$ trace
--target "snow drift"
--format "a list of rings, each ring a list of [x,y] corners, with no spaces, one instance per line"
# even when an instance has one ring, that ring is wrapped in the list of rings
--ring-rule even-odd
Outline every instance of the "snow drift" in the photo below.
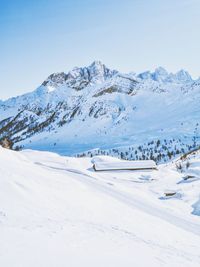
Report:
[[[199,251],[200,243],[200,228],[199,217],[192,214],[192,204],[197,202],[199,195],[199,181],[194,181],[195,187],[190,183],[178,183],[182,178],[182,174],[178,172],[173,164],[159,166],[159,171],[152,171],[122,172],[95,173],[92,168],[91,158],[80,159],[63,157],[53,153],[32,151],[14,152],[0,148],[0,266],[8,267],[43,266],[53,267],[60,266],[121,266],[170,266],[197,267],[200,263]],[[181,198],[172,198],[164,201],[159,198],[168,187],[183,193]],[[195,163],[191,171],[200,172],[200,162],[198,158],[190,161]]]

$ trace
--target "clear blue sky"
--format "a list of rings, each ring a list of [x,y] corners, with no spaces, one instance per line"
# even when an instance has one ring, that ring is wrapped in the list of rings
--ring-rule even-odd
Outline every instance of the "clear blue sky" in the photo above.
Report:
[[[33,90],[51,73],[61,71],[67,71],[76,66],[83,66],[88,65],[96,59],[105,63],[108,67],[117,69],[124,72],[134,71],[139,72],[146,70],[152,70],[158,66],[162,66],[172,72],[182,68],[186,69],[195,77],[200,76],[200,0],[194,0],[78,0],[0,0],[0,99],[5,98]]]

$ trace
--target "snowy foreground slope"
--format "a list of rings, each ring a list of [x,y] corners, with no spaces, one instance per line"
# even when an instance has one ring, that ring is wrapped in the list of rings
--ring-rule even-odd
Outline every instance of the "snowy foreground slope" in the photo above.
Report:
[[[200,214],[199,210],[200,202],[200,159],[199,155],[191,156],[190,165],[186,171],[184,163],[182,163],[184,172],[177,171],[174,163],[159,166],[157,171],[143,171],[93,172],[91,158],[76,158],[62,157],[52,153],[27,150],[22,152],[14,152],[0,148],[0,266],[7,267],[28,267],[95,266],[99,267],[106,266],[112,267],[153,266],[195,267],[200,266]],[[177,194],[171,198],[165,198],[164,193],[168,190],[174,190]],[[93,160],[117,161],[109,157],[101,157]],[[182,178],[189,174],[196,177],[186,180]]]
[[[200,145],[200,110],[199,106],[200,94],[200,80],[193,80],[187,72],[182,70],[174,74],[168,72],[161,67],[152,72],[146,72],[139,74],[131,73],[125,74],[108,68],[99,61],[95,61],[89,67],[75,68],[71,71],[51,74],[37,89],[32,92],[0,102],[0,141],[6,137],[10,138],[16,146],[31,149],[53,151],[62,155],[89,154],[84,151],[93,150],[91,155],[100,154],[110,155],[128,159],[153,159],[159,162],[163,162],[182,154]]]

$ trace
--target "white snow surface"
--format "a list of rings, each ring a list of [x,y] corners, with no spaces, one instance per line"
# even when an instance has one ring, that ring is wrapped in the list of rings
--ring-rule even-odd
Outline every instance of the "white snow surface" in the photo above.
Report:
[[[200,218],[198,213],[200,200],[200,159],[198,155],[191,157],[189,168],[182,173],[178,172],[174,163],[163,164],[159,166],[157,171],[115,171],[96,173],[92,171],[92,158],[73,158],[60,156],[54,153],[25,150],[21,152],[14,152],[0,148],[0,266],[7,267],[57,267],[72,266],[119,267],[147,266],[158,267],[162,266],[179,267],[195,267],[200,266]],[[176,196],[166,199],[163,194],[168,190],[175,190]],[[115,159],[102,156],[93,160],[116,162]],[[192,180],[184,180],[183,176],[191,174],[196,177]]]

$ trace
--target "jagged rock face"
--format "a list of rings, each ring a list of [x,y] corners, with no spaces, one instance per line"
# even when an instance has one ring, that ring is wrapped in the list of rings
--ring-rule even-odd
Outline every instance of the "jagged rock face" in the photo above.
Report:
[[[102,83],[108,79],[113,77],[118,72],[109,69],[103,64],[99,61],[95,61],[88,67],[80,68],[76,67],[71,71],[66,74],[64,72],[51,74],[43,83],[42,85],[46,86],[49,88],[56,88],[62,85],[65,85],[77,90],[81,90],[85,87],[89,85],[101,84]]]
[[[168,73],[164,68],[160,67],[159,67],[152,73],[149,71],[139,74],[138,77],[145,80],[153,80],[158,82],[171,83],[176,83],[180,84],[184,83],[184,84],[193,82],[192,78],[188,72],[184,70],[181,70],[174,74],[172,73]]]
[[[17,145],[32,148],[53,150],[70,153],[76,152],[75,145],[79,146],[80,150],[101,146],[105,148],[143,143],[146,139],[151,140],[157,137],[161,138],[185,136],[189,137],[198,136],[198,129],[197,124],[200,118],[199,100],[200,96],[200,84],[199,80],[194,81],[188,73],[182,70],[176,74],[168,73],[164,68],[158,68],[152,73],[148,71],[140,74],[122,74],[115,70],[111,70],[99,61],[95,61],[90,66],[81,68],[76,67],[71,71],[51,74],[35,91],[9,100],[0,102],[0,141],[7,136]]]
[[[44,86],[48,86],[56,88],[65,83],[68,78],[67,74],[66,74],[63,72],[59,73],[54,73],[49,76],[42,84]]]

